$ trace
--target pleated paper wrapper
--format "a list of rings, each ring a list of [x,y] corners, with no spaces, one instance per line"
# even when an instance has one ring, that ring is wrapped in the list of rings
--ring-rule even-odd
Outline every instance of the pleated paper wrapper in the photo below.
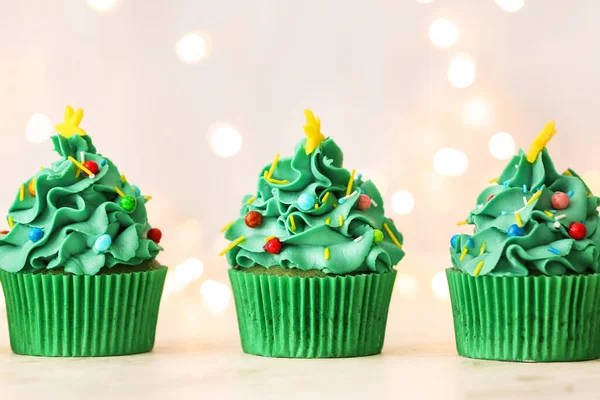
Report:
[[[4,291],[11,347],[15,353],[25,355],[67,357],[90,357],[124,355],[148,352],[153,348],[160,302],[167,270],[166,266],[155,270],[118,274],[106,274],[93,276],[59,275],[44,273],[8,273],[0,270],[0,278]]]
[[[366,356],[380,353],[383,347],[388,311],[396,274],[395,270],[380,274],[368,274],[352,276],[320,277],[286,277],[256,274],[230,268],[229,273],[235,301],[243,352],[260,356],[297,358],[332,358]]]
[[[474,277],[455,269],[446,269],[451,299],[457,348],[459,354],[470,358],[528,362],[582,361],[600,358],[600,274],[561,276],[496,277],[488,276]]]

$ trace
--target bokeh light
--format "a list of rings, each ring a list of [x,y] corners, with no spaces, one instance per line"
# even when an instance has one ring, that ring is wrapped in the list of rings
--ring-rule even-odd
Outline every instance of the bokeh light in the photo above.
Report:
[[[203,273],[203,264],[199,259],[195,258],[189,258],[181,264],[176,267],[174,271],[175,282],[183,286],[191,282],[192,281],[201,277]]]
[[[230,303],[231,293],[228,285],[212,280],[208,280],[203,282],[200,288],[200,294],[203,300],[204,307],[213,313],[218,314],[224,311]]]
[[[415,201],[412,193],[406,190],[402,190],[397,192],[393,194],[392,199],[392,209],[397,213],[401,215],[405,215],[410,213],[414,209]]]
[[[50,118],[42,114],[36,113],[31,116],[28,121],[26,125],[26,137],[29,142],[34,143],[40,143],[44,142],[50,138],[53,132],[53,127]]]
[[[510,12],[514,12],[518,11],[523,8],[524,4],[524,0],[495,0],[496,4],[502,9],[505,11]]]
[[[459,31],[455,24],[449,20],[444,18],[439,18],[433,22],[430,26],[429,31],[429,37],[432,43],[436,46],[442,48],[448,48],[455,44],[459,37]]]
[[[208,51],[208,42],[205,35],[195,32],[191,32],[184,35],[176,44],[176,52],[180,60],[185,63],[192,64],[200,62],[206,55]]]
[[[490,138],[488,146],[490,152],[494,158],[501,160],[505,160],[510,158],[514,155],[515,151],[515,142],[513,138],[509,133],[505,132],[498,132]]]
[[[453,86],[457,88],[465,88],[471,86],[475,79],[475,62],[471,56],[464,52],[460,52],[453,55],[450,61],[447,74],[448,79]]]
[[[482,127],[486,125],[490,122],[491,118],[491,111],[489,106],[483,97],[472,97],[474,98],[467,99],[464,103],[461,116],[464,123],[471,126],[476,127]]]
[[[210,143],[213,150],[216,154],[222,157],[227,158],[234,156],[240,151],[242,144],[242,137],[238,131],[231,125],[224,123],[214,124],[209,131]]]
[[[407,274],[398,274],[396,281],[395,289],[401,297],[408,298],[413,298],[417,296],[419,291],[419,284],[417,279],[411,275]]]
[[[87,0],[88,6],[93,10],[101,14],[109,14],[113,13],[118,10],[120,4],[120,0]]]
[[[439,272],[435,273],[432,279],[431,284],[432,289],[434,296],[437,300],[445,300],[449,299],[449,290],[446,275],[444,270]]]
[[[460,176],[466,173],[468,166],[468,158],[465,153],[451,148],[442,148],[436,152],[433,158],[433,162],[434,170],[441,175],[446,176]]]

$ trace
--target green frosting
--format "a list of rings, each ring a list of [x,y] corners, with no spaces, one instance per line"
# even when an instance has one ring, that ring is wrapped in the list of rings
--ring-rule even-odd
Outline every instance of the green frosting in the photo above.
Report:
[[[510,276],[579,274],[599,272],[600,244],[599,216],[597,209],[600,204],[600,199],[592,195],[589,188],[575,172],[570,169],[561,175],[556,170],[547,150],[543,148],[535,162],[530,163],[522,150],[513,158],[498,180],[499,184],[486,188],[477,199],[478,206],[470,212],[467,222],[475,225],[475,235],[458,235],[453,239],[455,246],[450,248],[453,265],[462,271],[474,275]],[[568,207],[563,210],[553,210],[552,197],[557,191],[571,195]],[[570,225],[579,222],[585,224],[587,235],[583,240],[574,240],[569,233]],[[509,237],[507,233],[512,225],[517,224],[517,212],[522,220],[524,235]],[[530,201],[538,191],[542,192],[537,199]],[[461,261],[464,248],[467,253]]]
[[[310,155],[305,154],[305,139],[296,147],[294,157],[279,160],[271,178],[289,183],[271,183],[264,177],[271,165],[266,166],[260,173],[256,196],[244,196],[242,203],[241,216],[226,230],[225,237],[232,241],[242,236],[246,239],[227,253],[229,265],[249,268],[253,266],[295,268],[303,270],[317,270],[331,274],[346,274],[356,272],[384,272],[389,270],[403,258],[404,251],[395,244],[383,227],[385,222],[400,244],[404,240],[391,220],[384,217],[383,199],[372,182],[356,179],[351,186],[355,194],[340,203],[339,199],[345,196],[351,173],[342,167],[344,154],[332,139],[325,139]],[[318,199],[318,207],[303,211],[298,204],[298,199],[304,192]],[[265,239],[272,236],[279,238],[282,244],[282,251],[278,254],[272,254],[264,250]],[[249,211],[258,211],[263,217],[262,225],[253,229],[246,225],[244,218]],[[358,202],[361,190],[377,204],[363,211],[358,209]],[[375,229],[382,230],[384,238],[381,242],[375,243]],[[326,248],[329,249],[329,260],[324,257]],[[292,216],[295,224],[295,231],[291,221]]]
[[[21,202],[19,191],[9,211],[9,216],[14,220],[14,227],[8,234],[0,236],[0,268],[10,272],[30,272],[43,269],[63,268],[66,272],[79,275],[95,275],[104,267],[110,268],[116,265],[134,266],[155,258],[162,247],[145,237],[149,229],[145,204],[147,199],[139,194],[136,198],[137,206],[132,212],[125,211],[120,205],[120,197],[113,188],[118,187],[124,194],[135,196],[135,191],[129,183],[123,182],[116,166],[108,159],[97,153],[90,137],[75,135],[68,138],[58,135],[52,137],[55,149],[62,157],[49,168],[44,168],[24,184],[24,198]],[[86,160],[95,161],[99,167],[99,173],[91,180],[84,172],[76,178],[77,166],[66,157],[70,156],[78,160],[82,151]],[[94,247],[97,237],[109,234],[113,241],[107,251],[99,252]],[[30,240],[28,235],[32,227],[42,228],[43,236],[37,243]],[[28,185],[35,177],[35,197],[28,192]],[[105,165],[101,166],[104,159]]]

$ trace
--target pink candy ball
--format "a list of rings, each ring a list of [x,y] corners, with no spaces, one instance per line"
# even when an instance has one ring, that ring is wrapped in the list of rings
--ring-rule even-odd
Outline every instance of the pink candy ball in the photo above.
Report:
[[[556,192],[552,197],[551,201],[553,208],[557,210],[561,210],[566,209],[569,205],[570,200],[567,194],[566,194],[562,192]]]
[[[365,210],[369,208],[371,204],[371,200],[369,196],[365,194],[361,194],[358,201],[358,208],[361,210]]]

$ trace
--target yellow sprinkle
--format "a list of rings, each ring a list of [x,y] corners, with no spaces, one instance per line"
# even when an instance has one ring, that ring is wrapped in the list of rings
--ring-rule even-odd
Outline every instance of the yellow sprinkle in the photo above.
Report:
[[[386,231],[395,245],[402,249],[402,245],[395,236],[386,222],[385,224],[384,222],[383,226]]]
[[[340,215],[339,218],[339,225],[340,227],[343,226],[344,219],[342,215]]]
[[[253,203],[256,199],[256,197],[254,196],[252,197],[251,197],[247,200],[247,204],[249,205]]]
[[[152,200],[153,197],[149,195],[147,195],[143,197],[147,200],[145,201],[148,201]]]
[[[330,225],[331,221],[331,218],[330,217],[326,219],[325,222],[326,225]]]
[[[518,227],[523,227],[523,224],[522,219],[520,213],[516,212],[518,213],[515,213],[515,217],[517,222]]]
[[[499,180],[499,178],[496,178],[489,181],[490,184],[497,183]]]
[[[269,182],[273,184],[289,184],[289,181],[287,180],[268,179],[268,183]]]
[[[468,221],[464,220],[465,221],[461,221],[456,224],[459,226],[460,226],[468,224]]]
[[[290,223],[292,232],[295,232],[296,231],[296,227],[294,217],[293,215],[290,215]]]
[[[9,216],[7,219],[10,229],[13,229],[14,227],[14,223],[13,218]]]
[[[91,171],[76,160],[71,156],[68,156],[68,159],[80,169],[82,170],[91,177],[91,176],[95,176]]]
[[[267,174],[267,179],[271,179],[272,176],[278,162],[280,155],[281,154],[276,154],[275,158]]]
[[[338,204],[334,203],[333,206],[334,209],[338,207]]]
[[[228,223],[222,228],[221,227],[221,232],[224,232],[228,230],[235,221],[236,220],[233,220]]]
[[[325,260],[329,260],[330,256],[330,250],[329,248],[325,248],[324,251],[324,256]]]
[[[117,193],[118,193],[120,197],[124,197],[126,196],[119,188],[115,186],[114,188]]]
[[[349,196],[352,189],[352,187],[354,179],[355,173],[357,171],[353,170],[352,171],[348,184],[346,194],[346,196]]]
[[[41,165],[40,170],[44,170],[44,166],[42,166]]]
[[[527,159],[530,163],[534,163],[537,159],[540,152],[545,148],[548,143],[556,133],[554,121],[551,121],[545,125],[541,132],[533,142],[527,155]]]
[[[121,179],[123,183],[127,183],[127,180],[125,175],[123,173],[121,176]]]
[[[486,242],[484,242],[481,247],[480,250],[480,255],[483,255],[485,252],[487,246]]]
[[[563,174],[563,175],[572,176],[573,176],[569,169],[567,169]]]
[[[223,255],[239,244],[245,240],[245,236],[241,235],[243,236],[241,236],[229,244],[224,250],[219,253],[219,257]]]
[[[461,255],[460,260],[462,262],[466,256],[467,252],[468,252],[468,248],[464,248]]]
[[[530,205],[540,197],[542,193],[541,189],[540,191],[536,192],[532,197],[527,203],[528,207]]]
[[[484,264],[484,261],[481,261],[477,266],[474,272],[474,276],[478,276]]]
[[[266,242],[268,242],[270,240],[275,238],[277,236],[271,236],[267,237],[263,240]]]
[[[554,214],[547,210],[544,211],[544,212],[549,218],[553,218],[554,216]]]
[[[327,200],[330,194],[330,192],[327,192],[323,198],[322,201],[322,203],[325,203]]]
[[[317,209],[319,208],[319,204],[315,204],[314,208]]]
[[[80,158],[81,158],[80,162],[83,164],[85,161],[85,154],[82,150],[80,153]],[[81,171],[81,169],[78,169],[76,172],[76,178],[79,178]]]
[[[19,196],[21,202],[22,201],[24,200],[24,192],[25,190],[24,185],[21,185],[20,188],[20,192]]]

